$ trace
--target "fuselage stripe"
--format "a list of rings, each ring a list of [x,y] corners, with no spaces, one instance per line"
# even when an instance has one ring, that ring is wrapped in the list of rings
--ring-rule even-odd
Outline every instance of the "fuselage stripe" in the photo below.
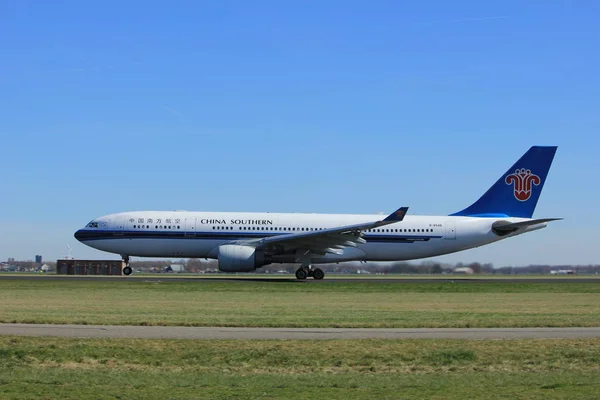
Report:
[[[97,231],[89,230],[80,230],[77,239],[81,241],[124,239],[186,239],[191,240],[195,239],[214,240],[229,240],[252,239],[284,235],[291,235],[290,233],[244,232],[186,232],[180,231],[176,232],[154,231],[133,231],[101,230]],[[405,235],[377,235],[369,234],[362,237],[369,242],[395,242],[402,243],[420,241],[425,241],[442,238],[442,236],[420,235],[409,236]]]

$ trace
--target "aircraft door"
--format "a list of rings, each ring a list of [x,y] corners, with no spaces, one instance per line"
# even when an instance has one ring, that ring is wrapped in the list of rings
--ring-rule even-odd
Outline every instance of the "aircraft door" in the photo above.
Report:
[[[186,218],[185,221],[185,236],[195,236],[196,232],[196,218]]]
[[[455,221],[445,221],[445,239],[448,240],[452,240],[456,239]]]
[[[124,231],[125,223],[125,218],[121,217],[117,217],[114,222],[114,229],[113,234],[116,236],[122,236]]]

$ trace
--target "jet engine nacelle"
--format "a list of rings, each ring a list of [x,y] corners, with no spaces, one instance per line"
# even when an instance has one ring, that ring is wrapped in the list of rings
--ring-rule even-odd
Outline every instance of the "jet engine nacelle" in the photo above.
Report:
[[[218,264],[219,270],[226,272],[248,272],[253,271],[257,268],[270,263],[265,260],[264,252],[249,246],[233,245],[219,245]]]

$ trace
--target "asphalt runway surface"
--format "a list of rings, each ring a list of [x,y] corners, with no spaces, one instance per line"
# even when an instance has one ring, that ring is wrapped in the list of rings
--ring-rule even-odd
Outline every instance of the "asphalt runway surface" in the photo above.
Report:
[[[450,282],[481,283],[496,283],[500,282],[519,283],[600,283],[600,277],[583,278],[579,277],[520,278],[514,277],[506,278],[502,277],[496,278],[460,277],[422,278],[406,277],[388,277],[384,278],[370,277],[351,277],[345,278],[338,275],[318,281],[311,278],[303,281],[297,280],[293,275],[273,277],[272,275],[266,277],[254,276],[227,277],[209,276],[178,276],[168,275],[164,277],[160,275],[127,276],[69,275],[4,275],[0,274],[0,280],[59,280],[82,281],[100,280],[105,281],[121,281],[128,280],[158,282],[195,282],[200,284],[214,282],[263,282],[297,284],[323,284],[339,282],[344,283],[364,282],[383,283],[446,283]]]
[[[509,339],[565,339],[600,338],[600,327],[561,328],[399,328],[378,329],[374,328],[241,328],[219,327],[180,327],[150,326],[117,326],[83,325],[25,324],[0,324],[0,335],[31,336],[44,337],[42,336],[80,338],[123,338],[162,339],[234,339],[257,340],[273,339],[278,340],[312,340],[335,339],[468,339],[472,340]]]

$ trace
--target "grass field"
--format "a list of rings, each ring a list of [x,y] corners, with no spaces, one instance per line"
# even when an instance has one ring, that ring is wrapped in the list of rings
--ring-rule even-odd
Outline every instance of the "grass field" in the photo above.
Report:
[[[471,398],[506,399],[598,398],[600,391],[600,339],[571,340],[473,341],[450,340],[279,341],[188,341],[166,340],[118,340],[0,337],[0,399],[54,398],[77,399],[155,399],[284,398],[303,399],[416,398],[459,399]]]
[[[321,284],[305,284],[292,281],[277,281],[185,282],[140,278],[115,281],[25,280],[0,280],[0,322],[150,325],[223,326],[349,327],[467,327],[600,326],[600,282],[565,282],[547,283],[525,282],[465,282],[421,283],[329,282]]]

